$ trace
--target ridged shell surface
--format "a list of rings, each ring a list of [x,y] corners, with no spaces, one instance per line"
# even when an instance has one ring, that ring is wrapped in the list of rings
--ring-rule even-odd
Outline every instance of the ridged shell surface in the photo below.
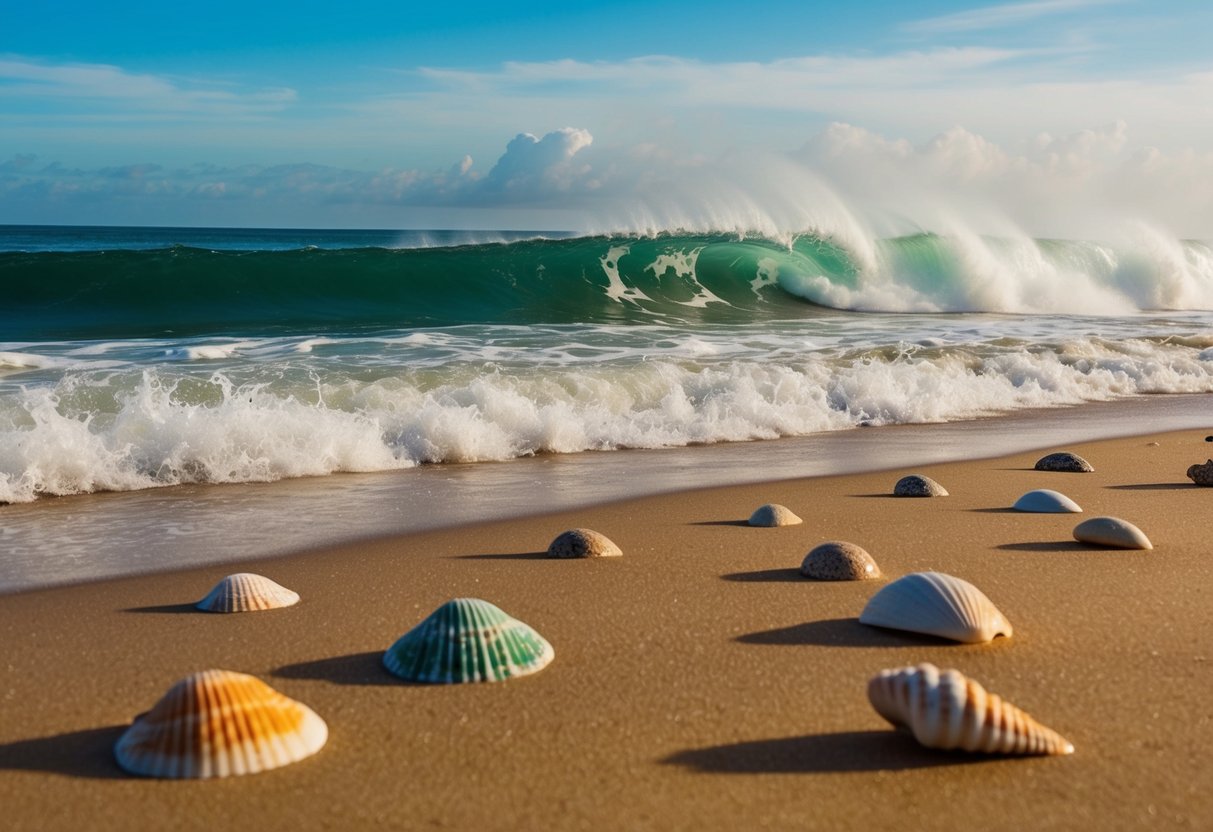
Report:
[[[1078,524],[1073,531],[1074,538],[1078,541],[1113,548],[1149,550],[1153,548],[1150,540],[1139,528],[1127,521],[1112,517],[1095,517]]]
[[[553,647],[531,627],[513,618],[491,603],[479,599],[459,598],[445,603],[416,627],[397,640],[384,654],[383,661],[389,671],[407,681],[436,683],[494,682],[538,672],[554,658]]]
[[[914,474],[905,476],[898,480],[894,487],[893,495],[900,497],[941,497],[949,495],[948,491],[942,486],[931,478],[921,475]]]
[[[1032,755],[1067,755],[1073,753],[1073,745],[1058,733],[1044,726],[1015,706],[988,692],[979,684],[955,670],[940,670],[933,665],[925,663],[917,666],[883,671],[868,683],[868,697],[875,710],[894,726],[908,728],[921,745],[933,748],[997,754]]]
[[[213,612],[228,613],[267,610],[295,605],[300,599],[299,595],[268,578],[254,573],[236,573],[223,578],[205,597],[196,604],[197,609]]]
[[[815,547],[807,554],[802,563],[800,571],[802,575],[813,580],[836,581],[871,580],[881,578],[881,573],[876,563],[868,552],[858,545],[843,541],[827,541]]]
[[[1042,457],[1035,464],[1034,469],[1040,471],[1065,472],[1094,472],[1093,466],[1080,456],[1069,452],[1057,452]]]
[[[1059,492],[1047,489],[1040,489],[1026,492],[1013,504],[1013,509],[1023,512],[1036,513],[1082,513],[1081,507],[1070,498]]]
[[[868,602],[859,618],[860,623],[888,628],[933,635],[965,643],[984,643],[998,636],[1012,636],[1012,626],[984,593],[968,582],[947,574],[935,572],[921,572],[906,575],[880,589]]]
[[[255,773],[287,765],[314,754],[327,742],[328,730],[325,722],[308,707],[279,693],[253,676],[222,670],[208,670],[193,674],[176,683],[150,711],[137,718],[116,743],[114,751],[118,764],[129,773],[162,778],[208,778]]]
[[[762,527],[777,527],[801,524],[803,520],[789,509],[783,505],[767,503],[761,506],[753,512],[748,521],[749,526]]]
[[[552,541],[547,551],[549,557],[565,559],[578,558],[617,557],[622,555],[621,549],[605,535],[591,529],[577,528],[563,532]]]

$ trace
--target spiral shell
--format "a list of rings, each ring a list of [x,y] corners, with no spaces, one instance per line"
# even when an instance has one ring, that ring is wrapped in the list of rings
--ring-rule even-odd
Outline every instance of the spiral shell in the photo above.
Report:
[[[224,578],[202,599],[195,606],[200,610],[223,613],[243,612],[265,610],[295,605],[300,599],[298,594],[261,575],[250,573],[235,573]]]
[[[511,617],[494,605],[480,599],[458,598],[446,603],[394,643],[383,655],[384,665],[390,672],[408,681],[434,683],[493,682],[534,673],[544,668],[554,657],[553,647],[528,625]]]
[[[549,557],[564,559],[579,558],[618,557],[622,555],[622,551],[617,545],[604,535],[591,529],[575,528],[563,532],[552,541],[547,551]]]
[[[120,767],[133,774],[165,778],[208,778],[255,773],[287,765],[314,754],[327,742],[328,730],[325,722],[308,707],[283,695],[253,676],[222,670],[208,670],[193,674],[174,684],[151,710],[137,718],[117,742],[113,751]]]
[[[894,726],[909,729],[919,743],[926,747],[998,754],[1033,755],[1069,755],[1075,749],[1069,741],[997,695],[986,691],[981,685],[953,669],[941,670],[927,662],[917,666],[883,671],[868,682],[868,697],[875,710]]]
[[[870,599],[859,617],[861,623],[882,627],[934,635],[966,643],[987,642],[1000,635],[1009,637],[1012,633],[1012,626],[990,600],[976,587],[964,580],[939,572],[910,573],[885,586]]]
[[[761,506],[754,511],[748,521],[749,526],[762,527],[780,527],[801,524],[803,520],[784,505],[769,503]]]

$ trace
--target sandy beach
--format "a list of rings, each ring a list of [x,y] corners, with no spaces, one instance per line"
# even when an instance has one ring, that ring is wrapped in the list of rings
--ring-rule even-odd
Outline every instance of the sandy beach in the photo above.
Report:
[[[1208,490],[1194,487],[1183,473],[1213,450],[1198,430],[1066,445],[1096,466],[1092,474],[1041,473],[1031,466],[1050,447],[1002,458],[675,493],[549,515],[432,531],[257,561],[19,593],[1,598],[0,823],[5,829],[319,828],[466,829],[1202,829],[1213,824],[1212,720],[1207,691],[1212,681]],[[216,781],[158,781],[128,777],[113,763],[112,743],[180,677],[212,666],[250,673],[315,709],[329,723],[330,741],[315,757],[277,771]],[[1071,757],[1011,759],[929,751],[887,725],[866,702],[865,682],[881,669],[926,662],[961,670],[1073,741]],[[484,598],[531,625],[555,646],[556,660],[537,675],[492,685],[406,685],[380,668],[381,651],[445,601],[459,595]],[[1014,638],[969,646],[870,628],[855,619],[883,582],[815,583],[796,572],[807,550],[831,538],[856,542],[871,552],[888,579],[929,568],[962,577],[984,590],[1015,626]],[[289,609],[244,615],[207,615],[191,608],[221,576],[241,570],[260,572],[299,592],[303,602]],[[1108,514],[1136,523],[1153,540],[1153,551],[1103,550],[1072,540],[1075,523]],[[591,527],[611,537],[625,552],[620,559],[557,561],[542,554],[553,537],[569,527]],[[1017,497],[1033,488],[1055,488],[1079,502],[1085,514],[1035,515],[1008,510]],[[889,495],[898,476],[913,472],[932,476],[952,493],[940,499],[896,499]],[[784,503],[806,520],[803,525],[767,530],[744,525],[752,509],[765,502]]]

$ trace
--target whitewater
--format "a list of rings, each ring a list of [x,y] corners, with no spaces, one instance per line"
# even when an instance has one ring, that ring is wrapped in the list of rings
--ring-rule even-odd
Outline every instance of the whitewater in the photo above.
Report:
[[[43,496],[197,483],[233,483],[628,448],[662,448],[797,436],[876,425],[953,422],[1007,412],[1157,394],[1213,392],[1213,249],[1205,242],[1145,233],[1121,242],[924,233],[861,240],[811,231],[782,236],[736,233],[568,234],[53,228],[7,227],[0,234],[0,502],[31,502]]]

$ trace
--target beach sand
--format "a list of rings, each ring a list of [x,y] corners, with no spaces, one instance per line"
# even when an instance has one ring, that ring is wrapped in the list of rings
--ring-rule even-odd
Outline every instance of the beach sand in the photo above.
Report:
[[[1205,829],[1213,827],[1213,707],[1213,608],[1208,516],[1213,491],[1192,486],[1183,473],[1213,449],[1196,430],[1066,446],[1095,465],[1095,474],[1036,473],[1031,466],[1048,448],[998,459],[677,493],[561,513],[418,534],[265,560],[14,594],[0,598],[0,827],[7,829],[649,829]],[[331,739],[318,755],[278,771],[214,781],[156,781],[125,776],[112,761],[112,745],[127,724],[186,674],[213,666],[254,674],[326,718]],[[1075,755],[1051,758],[990,758],[924,749],[883,722],[866,702],[866,681],[879,670],[927,661],[957,668],[1072,740]],[[381,669],[381,651],[446,600],[458,595],[485,598],[534,627],[555,646],[556,659],[535,676],[489,685],[405,685]],[[961,645],[861,626],[856,616],[884,582],[814,583],[796,572],[807,550],[832,538],[866,547],[889,578],[930,568],[965,578],[983,590],[1015,625],[1015,636],[981,645]],[[295,608],[241,615],[195,613],[191,605],[228,571],[260,571],[303,595]],[[1154,551],[1101,550],[1072,541],[1078,521],[1105,513],[1129,520],[1151,536]],[[623,559],[560,561],[542,557],[551,538],[568,527],[593,527],[620,544]],[[1016,498],[1033,487],[1061,490],[1084,507],[1083,515],[1029,515],[1007,510]],[[764,502],[782,502],[806,520],[803,525],[767,530],[743,525],[752,510]],[[925,473],[952,492],[946,499],[900,499],[889,496],[898,476]]]

